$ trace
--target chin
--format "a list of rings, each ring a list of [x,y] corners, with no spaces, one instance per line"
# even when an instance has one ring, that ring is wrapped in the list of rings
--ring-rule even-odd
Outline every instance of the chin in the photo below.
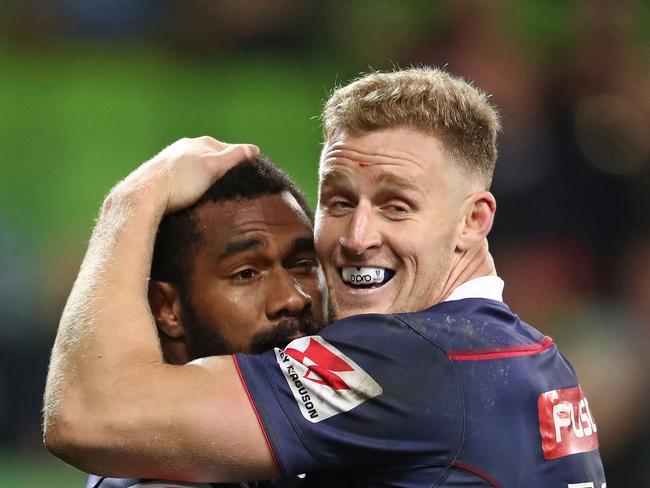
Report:
[[[334,318],[338,320],[350,317],[350,316],[366,314],[382,314],[393,313],[389,309],[389,307],[382,307],[378,305],[366,306],[358,304],[351,304],[343,306],[334,305]]]
[[[345,283],[337,269],[337,273],[330,282],[330,298],[336,319],[343,319],[353,315],[370,314],[386,314],[398,312],[397,307],[405,300],[405,295],[402,275],[391,270],[392,275],[382,284],[367,286],[353,286]]]

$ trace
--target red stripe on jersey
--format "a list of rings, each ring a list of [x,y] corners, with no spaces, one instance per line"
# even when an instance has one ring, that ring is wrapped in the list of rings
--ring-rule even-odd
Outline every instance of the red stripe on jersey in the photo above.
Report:
[[[281,473],[282,471],[281,466],[276,455],[269,437],[266,430],[263,422],[254,402],[251,394],[248,388],[244,378],[239,364],[236,355],[232,353],[232,357],[238,374],[247,396],[252,407],[261,429],[266,442],[274,462]]]
[[[449,359],[456,360],[486,360],[503,358],[538,354],[548,349],[554,345],[552,338],[545,336],[539,343],[527,345],[506,346],[490,350],[458,351],[449,351],[447,354]]]
[[[481,478],[485,481],[489,483],[496,488],[502,488],[501,484],[486,473],[479,469],[473,466],[456,461],[451,462],[451,467],[457,469],[469,472]]]

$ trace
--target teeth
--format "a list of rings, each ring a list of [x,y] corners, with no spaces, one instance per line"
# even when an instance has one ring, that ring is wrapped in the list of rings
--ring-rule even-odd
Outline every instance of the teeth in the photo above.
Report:
[[[379,284],[383,283],[385,276],[385,268],[365,267],[342,267],[342,277],[345,282],[356,285],[364,285]]]

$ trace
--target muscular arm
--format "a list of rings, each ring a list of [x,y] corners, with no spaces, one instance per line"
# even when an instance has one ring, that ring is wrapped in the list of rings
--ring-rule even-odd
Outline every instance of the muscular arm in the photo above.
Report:
[[[269,478],[278,474],[231,357],[211,357],[178,367],[164,364],[147,298],[147,282],[156,230],[164,213],[190,205],[221,175],[236,163],[249,157],[257,150],[253,147],[229,146],[209,138],[179,141],[139,168],[114,189],[104,203],[81,268],[63,313],[52,355],[44,402],[44,437],[47,447],[58,456],[82,470],[117,477],[147,477],[210,481]]]

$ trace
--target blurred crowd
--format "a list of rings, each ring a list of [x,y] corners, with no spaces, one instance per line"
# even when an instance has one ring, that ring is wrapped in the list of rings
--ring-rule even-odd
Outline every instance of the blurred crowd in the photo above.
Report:
[[[7,1],[0,3],[1,40],[10,49],[44,49],[55,43],[149,43],[182,56],[245,56],[250,52],[272,52],[295,61],[322,57],[348,73],[416,64],[435,64],[462,75],[491,94],[502,115],[503,129],[493,190],[498,202],[497,220],[490,240],[498,271],[506,282],[505,299],[516,313],[553,338],[575,366],[596,417],[609,486],[641,486],[650,483],[650,281],[650,8],[642,1],[423,1],[237,0],[178,2],[167,0],[54,0]],[[28,451],[39,443],[39,408],[48,356],[58,318],[81,256],[56,252],[46,273],[34,267],[30,239],[20,239],[3,224],[0,210],[0,446]]]

